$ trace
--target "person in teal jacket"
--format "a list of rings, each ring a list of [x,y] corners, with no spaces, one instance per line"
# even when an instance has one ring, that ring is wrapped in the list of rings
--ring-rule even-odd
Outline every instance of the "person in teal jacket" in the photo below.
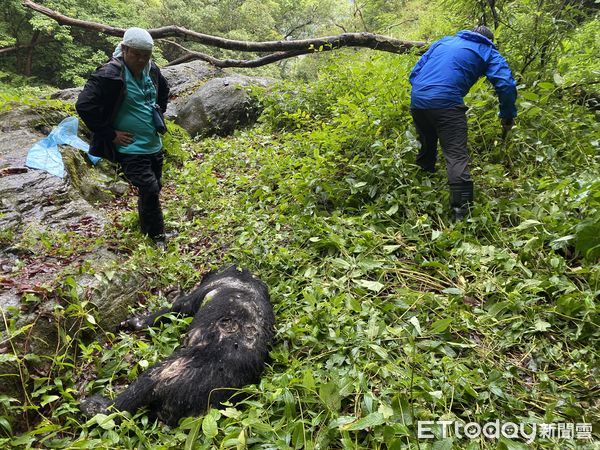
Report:
[[[493,42],[494,38],[493,33],[486,26],[477,26],[472,31],[462,30],[454,36],[447,36],[435,42],[419,60],[411,72],[409,79],[412,87],[411,94],[411,113],[422,148],[417,156],[417,164],[425,171],[434,172],[437,158],[437,145],[439,139],[446,163],[450,192],[450,204],[455,220],[462,220],[467,215],[474,198],[473,183],[468,167],[469,157],[467,146],[467,129],[466,108],[463,98],[480,77],[485,76],[493,85],[499,99],[500,119],[504,132],[511,129],[517,114],[515,104],[517,93],[516,84],[506,60],[501,56]]]

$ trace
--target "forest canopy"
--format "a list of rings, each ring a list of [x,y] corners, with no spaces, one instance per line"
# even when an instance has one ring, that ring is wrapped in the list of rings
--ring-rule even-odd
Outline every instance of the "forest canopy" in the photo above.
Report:
[[[495,29],[498,41],[511,61],[517,74],[553,71],[566,40],[580,32],[594,40],[594,20],[587,34],[584,26],[597,12],[597,4],[591,0],[549,1],[467,1],[443,0],[435,5],[441,15],[425,19],[415,2],[385,2],[375,1],[349,2],[337,0],[306,1],[201,1],[187,4],[185,0],[134,0],[130,2],[107,0],[49,0],[42,5],[70,17],[125,28],[131,26],[154,28],[175,25],[206,34],[228,39],[255,41],[295,40],[353,32],[383,33],[397,39],[432,40],[479,23],[486,24]],[[0,11],[0,73],[12,76],[14,84],[21,77],[39,83],[47,83],[62,87],[81,85],[87,74],[110,56],[119,39],[74,27],[62,27],[50,18],[24,7],[19,0],[5,0]],[[159,41],[155,57],[160,61],[172,61],[182,56],[181,46]],[[240,58],[240,53],[191,43],[188,49],[211,54],[216,58]],[[289,61],[279,63],[279,70],[270,67],[270,73],[292,74]],[[589,76],[596,68],[593,63],[584,72]],[[175,43],[188,45],[180,39],[174,39]],[[589,51],[595,47],[580,46]]]

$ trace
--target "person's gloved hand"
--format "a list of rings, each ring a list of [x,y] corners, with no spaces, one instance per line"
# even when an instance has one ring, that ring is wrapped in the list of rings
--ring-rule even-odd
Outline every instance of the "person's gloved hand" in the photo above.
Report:
[[[501,118],[501,123],[503,131],[503,135],[506,135],[507,132],[511,130],[514,125],[514,119],[512,118]]]

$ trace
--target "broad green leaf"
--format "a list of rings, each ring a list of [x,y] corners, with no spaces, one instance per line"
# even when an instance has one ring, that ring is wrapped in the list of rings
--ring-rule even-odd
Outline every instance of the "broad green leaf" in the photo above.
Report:
[[[453,449],[454,439],[451,437],[450,437],[443,439],[434,441],[432,445],[432,450],[451,450]]]
[[[544,90],[553,90],[557,87],[552,83],[548,82],[541,82],[537,84],[537,86]]]
[[[576,238],[576,236],[574,235],[567,235],[562,237],[561,237],[552,241],[552,244],[558,244],[563,242],[567,242],[572,240]]]
[[[379,412],[374,412],[363,418],[357,420],[357,421],[341,426],[340,429],[348,431],[352,431],[363,430],[368,428],[372,428],[382,424],[386,421],[383,414]]]
[[[490,392],[491,392],[498,397],[503,398],[505,396],[503,391],[501,388],[494,384],[490,384],[489,388]]]
[[[0,354],[0,363],[13,362],[17,361],[18,360],[17,356],[11,353],[8,353],[4,354]]]
[[[340,258],[335,258],[331,260],[331,264],[338,268],[345,270],[349,270],[352,266],[348,261]]]
[[[378,408],[378,412],[381,413],[386,420],[393,416],[394,412],[393,408],[389,406],[382,403],[381,403]]]
[[[322,401],[327,407],[330,411],[335,412],[339,411],[341,404],[341,397],[338,386],[333,382],[328,383],[320,386],[319,392],[319,396]]]
[[[443,396],[443,392],[439,390],[435,390],[437,391],[432,391],[428,392],[429,396],[434,400],[440,400]]]
[[[561,86],[563,85],[565,81],[563,77],[557,72],[555,72],[553,76],[553,79],[557,86]]]
[[[364,280],[359,280],[361,279],[357,280],[353,280],[356,284],[362,287],[375,292],[379,292],[384,288],[383,284],[376,281]]]
[[[45,395],[42,397],[42,401],[40,403],[41,406],[44,406],[61,398],[57,395]]]
[[[104,414],[97,414],[94,418],[95,421],[102,429],[109,430],[113,429],[116,425],[114,421],[111,417]]]
[[[217,420],[220,415],[217,410],[211,409],[207,415],[204,418],[202,422],[202,429],[203,433],[207,438],[211,439],[217,436],[218,432],[218,427]]]
[[[295,449],[299,449],[304,448],[306,443],[305,440],[306,431],[302,422],[297,422],[293,429],[292,436],[292,444]]]
[[[4,429],[8,434],[12,434],[12,428],[10,422],[4,417],[0,417],[0,427]]]
[[[307,389],[312,391],[315,390],[316,385],[315,382],[312,371],[311,369],[308,369],[304,371],[303,380],[303,386]]]
[[[577,251],[581,253],[583,257],[590,261],[600,260],[600,217],[595,219],[590,219],[582,223],[577,227],[576,238],[576,243],[575,247]]]
[[[244,429],[242,429],[238,436],[237,441],[238,439],[237,449],[245,449],[247,444],[246,430]]]
[[[551,324],[547,322],[540,319],[536,320],[534,327],[536,331],[546,332],[550,327],[551,329]]]
[[[529,447],[526,444],[516,441],[503,437],[502,436],[499,440],[497,448],[503,450],[528,450]]]
[[[382,347],[378,345],[374,344],[370,344],[369,347],[381,358],[385,360],[389,357],[389,353]]]
[[[519,96],[527,100],[536,101],[539,99],[539,96],[536,94],[532,92],[524,90],[523,90],[519,92]]]
[[[516,229],[521,230],[533,227],[542,224],[540,221],[532,219],[527,219],[519,224]]]
[[[494,304],[489,307],[488,312],[489,314],[493,316],[497,316],[506,309],[510,306],[510,303],[506,301],[507,302],[499,302]]]
[[[24,434],[11,440],[10,442],[14,449],[15,448],[21,446],[26,446],[30,449],[30,445],[36,440],[36,438],[32,436],[27,434]]]
[[[399,208],[398,204],[393,204],[386,212],[386,214],[391,216],[397,212]]]
[[[442,289],[442,293],[454,295],[464,295],[464,291],[462,289],[454,287],[450,287],[452,288],[447,288],[443,290]]]
[[[436,321],[432,323],[431,328],[431,330],[435,333],[441,333],[446,330],[453,320],[453,318],[449,317],[450,318],[441,319]]]
[[[418,335],[421,335],[422,333],[420,324],[419,319],[415,316],[414,316],[410,318],[409,321],[413,326],[415,329]]]
[[[193,450],[195,447],[199,436],[201,425],[202,427],[203,418],[199,417],[193,419],[193,423],[187,436],[185,444],[185,450]]]

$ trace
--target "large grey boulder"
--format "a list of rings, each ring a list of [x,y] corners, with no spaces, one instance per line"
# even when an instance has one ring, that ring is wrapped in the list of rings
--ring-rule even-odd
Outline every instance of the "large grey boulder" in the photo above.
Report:
[[[180,110],[186,103],[189,97],[210,79],[219,78],[226,76],[226,72],[221,69],[202,61],[192,61],[190,62],[171,66],[161,69],[162,74],[167,80],[170,90],[170,96],[165,115],[167,119],[175,120]]]
[[[234,75],[210,80],[188,98],[185,104],[178,112],[175,122],[186,130],[192,136],[228,135],[237,129],[251,125],[255,122],[259,114],[258,105],[249,94],[252,85],[267,87],[275,81],[267,78],[250,77],[239,75]]]

